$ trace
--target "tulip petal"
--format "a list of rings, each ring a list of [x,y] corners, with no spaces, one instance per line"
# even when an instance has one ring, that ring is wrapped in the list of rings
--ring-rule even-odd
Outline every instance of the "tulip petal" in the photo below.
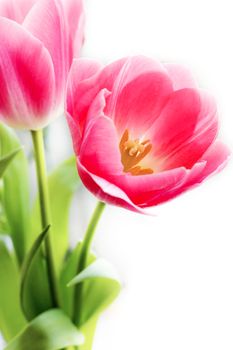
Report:
[[[110,64],[103,69],[99,69],[102,67],[98,63],[91,60],[83,59],[78,59],[73,62],[69,76],[68,82],[67,97],[67,110],[74,120],[78,128],[81,136],[87,115],[89,107],[99,92],[101,90],[105,88],[111,91],[115,80],[123,66],[126,59],[122,59]]]
[[[103,110],[106,90],[103,90],[95,99],[89,112],[89,117],[85,127],[85,136],[82,141],[79,152],[80,161],[87,169],[91,169],[92,173],[98,176],[103,176],[108,180],[115,174],[121,174],[123,167],[121,162],[119,146],[119,141],[115,126],[112,120],[104,115]]]
[[[69,48],[70,52],[69,54],[70,58],[74,57],[78,57],[80,53],[80,50],[84,40],[84,14],[83,1],[81,0],[61,0],[63,5],[65,15],[69,30]]]
[[[155,198],[151,198],[150,202],[146,203],[146,207],[151,206],[157,205],[174,198],[182,193],[192,189],[199,185],[210,176],[211,176],[221,171],[226,165],[229,159],[231,153],[229,149],[225,145],[219,141],[214,142],[203,156],[203,160],[202,160],[197,163],[189,170],[187,170],[187,175],[185,181],[177,188],[172,188],[171,191],[165,192],[160,196],[156,196]]]
[[[182,193],[200,184],[200,183],[199,179],[202,172],[206,165],[206,161],[202,161],[195,164],[192,169],[186,169],[186,173],[183,177],[182,181],[178,182],[175,186],[171,186],[167,191],[161,191],[157,193],[152,194],[148,201],[143,204],[142,207],[149,207],[161,204],[165,202],[173,199]]]
[[[74,92],[76,91],[76,85],[81,84],[79,83],[90,78],[94,76],[102,67],[102,66],[99,62],[92,59],[82,58],[78,58],[80,59],[74,58],[73,62],[71,67],[69,76],[71,84],[70,91],[71,89],[73,93]],[[74,86],[73,88],[71,87]]]
[[[0,49],[0,109],[1,119],[5,120],[10,125],[14,127],[29,128],[35,129],[44,126],[47,122],[46,118],[48,117],[53,106],[54,94],[54,72],[51,58],[48,52],[39,41],[15,22],[2,17],[0,20],[0,40],[1,44]]]
[[[100,200],[107,203],[125,208],[138,213],[146,214],[146,211],[135,205],[121,189],[110,182],[109,182],[103,178],[97,176],[93,174],[89,171],[78,161],[78,171],[81,179],[84,184],[88,189],[92,193]]]
[[[179,187],[185,181],[187,174],[186,168],[178,168],[156,174],[134,176],[130,174],[126,174],[112,178],[112,182],[123,190],[135,205],[143,206],[149,202],[152,198],[162,196],[160,195],[166,193],[173,189]]]
[[[27,13],[38,0],[1,0],[0,5],[0,16],[13,20],[21,24],[23,21]]]
[[[114,115],[114,120],[119,133],[122,134],[127,128],[131,134],[133,134],[135,138],[139,137],[147,131],[158,117],[168,98],[172,90],[172,86],[170,78],[162,72],[149,72],[140,75],[123,87],[117,98],[114,112],[109,113]],[[115,98],[113,94],[109,99]]]
[[[112,93],[106,106],[105,114],[114,118],[115,105],[118,94],[126,84],[130,83],[134,79],[141,73],[146,73],[156,71],[158,75],[163,73],[166,74],[165,68],[158,62],[142,56],[135,56],[137,57],[124,58],[110,64],[97,72],[97,69],[93,71],[93,75],[87,78],[81,79],[79,67],[80,60],[75,60],[72,67],[69,77],[67,97],[67,108],[68,112],[79,124],[80,130],[82,130],[85,123],[88,108],[100,90],[105,88]],[[88,65],[89,63],[93,68],[95,64],[89,60],[86,63],[85,71],[88,69]],[[84,67],[85,63],[81,62]]]
[[[87,90],[83,90],[80,84],[80,82],[87,80],[94,75],[100,70],[101,66],[100,64],[93,60],[85,59],[74,59],[73,63],[70,70],[67,87],[66,102],[66,113],[69,126],[73,136],[73,140],[75,145],[75,149],[77,149],[81,139],[83,126],[86,119],[81,117],[86,115],[84,112],[88,98],[85,98],[85,95],[89,95],[88,94]],[[75,136],[75,142],[74,140]]]
[[[140,55],[138,56],[134,56],[126,58],[122,67],[117,77],[116,78],[112,89],[107,88],[112,92],[111,100],[109,101],[109,105],[107,110],[107,114],[113,117],[115,116],[115,111],[118,98],[122,91],[124,87],[132,82],[141,75],[152,73],[159,73],[167,75],[167,71],[163,65],[159,61]]]
[[[167,103],[161,113],[159,117],[155,122],[149,133],[147,138],[151,139],[153,146],[154,157],[162,160],[190,138],[192,136],[195,129],[200,111],[200,97],[198,91],[191,89],[181,89],[183,90],[178,90],[172,93]]]
[[[195,80],[193,76],[189,70],[183,66],[177,64],[173,64],[167,63],[169,64],[164,64],[165,69],[166,67],[167,72],[173,83],[173,88],[174,90],[178,90],[186,88],[198,88],[197,82]]]
[[[135,130],[135,133],[142,132],[150,125],[152,120],[155,120],[164,104],[164,101],[172,91],[172,84],[165,68],[159,62],[143,56],[137,56],[133,57],[129,57],[122,68],[113,86],[112,93],[106,108],[106,114],[110,116],[114,119],[120,134],[128,127],[133,131]]]
[[[82,135],[81,136],[80,130],[77,123],[76,124],[73,118],[72,118],[70,114],[66,111],[66,118],[70,131],[72,139],[73,144],[73,148],[76,155],[78,155],[79,147],[80,147],[80,143]]]
[[[220,141],[218,140],[214,142],[204,154],[201,158],[206,161],[206,166],[203,172],[199,181],[201,181],[213,174],[217,173],[223,169],[226,165],[229,160],[231,153],[230,149]]]
[[[116,174],[121,172],[123,168],[120,159],[120,153],[118,145],[118,139],[115,127],[111,119],[105,117],[97,118],[96,122],[89,128],[81,145],[80,154],[80,159],[84,166],[89,169],[91,168],[93,173],[99,176],[103,174],[106,179],[108,179],[110,175]]]
[[[217,112],[217,108],[214,100],[212,96],[208,95],[206,92],[200,91],[201,104],[201,108],[195,128],[193,135],[171,153],[170,153],[166,159],[163,159],[163,169],[170,169],[176,167],[185,166],[186,168],[190,168],[201,158],[203,154],[213,142],[217,134],[218,128]]]
[[[71,38],[74,33],[70,34],[69,23],[65,16],[65,12],[62,4],[60,0],[40,0],[33,7],[26,17],[23,24],[33,35],[41,41],[48,50],[51,56],[53,62],[56,82],[56,100],[57,104],[62,103],[65,90],[66,81],[73,57],[72,55],[73,51],[72,47]],[[43,22],[43,31],[41,25]]]
[[[106,89],[102,89],[95,99],[91,105],[89,109],[89,112],[87,117],[85,120],[85,126],[89,128],[90,126],[90,122],[92,126],[94,120],[100,117],[105,117],[104,110],[106,103],[105,99],[108,94],[108,92]],[[83,131],[81,127],[80,128],[80,123],[76,123],[74,119],[72,118],[70,113],[68,111],[66,112],[68,124],[70,128],[75,152],[78,156],[81,141],[82,139],[82,133]],[[75,101],[71,98],[70,102],[71,102],[70,108],[72,113],[72,102]],[[71,89],[70,95],[72,94],[72,90]]]

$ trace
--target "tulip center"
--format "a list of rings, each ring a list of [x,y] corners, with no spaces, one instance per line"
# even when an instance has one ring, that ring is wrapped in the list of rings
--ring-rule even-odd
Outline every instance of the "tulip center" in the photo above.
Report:
[[[119,148],[120,148],[121,156],[121,161],[124,167],[124,172],[128,172],[132,174],[133,175],[141,175],[152,174],[153,170],[150,168],[145,168],[139,165],[139,162],[148,155],[152,148],[152,146],[150,142],[150,140],[141,141],[138,139],[134,139],[136,140],[130,139],[130,138],[128,130],[125,130],[120,141]]]

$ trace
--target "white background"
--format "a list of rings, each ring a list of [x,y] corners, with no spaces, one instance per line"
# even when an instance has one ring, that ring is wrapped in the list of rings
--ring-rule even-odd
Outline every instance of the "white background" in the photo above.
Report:
[[[123,280],[123,290],[119,298],[102,317],[99,323],[93,350],[233,350],[233,161],[223,172],[200,187],[158,208],[156,217],[147,217],[109,206],[104,214],[97,231],[94,247],[97,254],[107,259],[116,266]],[[233,8],[231,0],[142,0],[87,0],[86,5],[87,12],[86,39],[83,55],[101,60],[106,63],[122,56],[137,54],[144,54],[166,61],[183,63],[191,69],[199,81],[202,88],[206,88],[215,95],[218,102],[221,122],[221,137],[233,150]],[[84,231],[88,218],[95,204],[95,199],[83,189],[73,204],[73,216],[77,218],[77,224],[72,223],[71,227],[75,241]],[[60,124],[55,123],[51,145],[56,143],[54,159],[62,158],[65,154]]]

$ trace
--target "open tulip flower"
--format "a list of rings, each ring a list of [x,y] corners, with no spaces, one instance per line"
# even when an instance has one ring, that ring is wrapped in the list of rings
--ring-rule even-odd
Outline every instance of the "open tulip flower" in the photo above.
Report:
[[[169,64],[163,64],[151,59],[139,56],[122,59],[102,68],[99,64],[93,61],[83,59],[74,61],[69,78],[67,97],[67,115],[72,135],[80,176],[85,186],[102,201],[124,207],[134,211],[144,212],[145,208],[157,205],[171,199],[185,191],[197,185],[214,173],[218,172],[225,164],[229,155],[229,151],[216,137],[218,129],[217,109],[214,100],[205,92],[200,90],[189,72],[180,66]]]
[[[0,53],[0,118],[12,127],[36,130],[47,125],[49,121],[60,114],[64,105],[64,95],[68,73],[74,56],[78,55],[83,39],[83,8],[81,0],[0,0],[0,40],[1,44]]]

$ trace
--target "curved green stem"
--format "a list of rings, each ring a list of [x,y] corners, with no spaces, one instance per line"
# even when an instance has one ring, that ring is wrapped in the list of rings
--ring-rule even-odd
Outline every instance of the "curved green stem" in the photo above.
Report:
[[[90,252],[91,246],[96,228],[100,218],[103,212],[106,205],[106,204],[102,202],[98,202],[98,203],[93,214],[88,226],[82,245],[79,262],[78,266],[77,273],[80,273],[88,264],[88,259]],[[82,320],[82,307],[83,287],[83,283],[76,285],[74,296],[74,321],[78,326],[81,324]]]
[[[50,206],[49,197],[46,166],[44,147],[43,133],[42,129],[37,131],[31,131],[34,146],[34,150],[36,165],[38,185],[41,217],[41,228],[42,230],[46,227],[51,224]],[[51,238],[51,230],[46,238],[45,242],[45,246],[47,266],[48,279],[53,307],[58,307],[58,295],[56,283],[56,275],[55,271],[53,258],[52,253]]]

